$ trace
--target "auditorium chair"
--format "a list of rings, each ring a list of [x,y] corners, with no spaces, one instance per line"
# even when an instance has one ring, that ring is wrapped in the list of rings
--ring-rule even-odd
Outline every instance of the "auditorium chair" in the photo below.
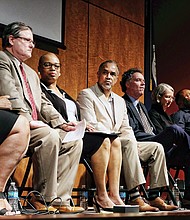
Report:
[[[185,166],[168,166],[168,175],[171,189],[173,187],[176,182],[177,184],[177,180],[179,180],[179,175],[181,170],[184,173]],[[179,186],[178,184],[179,192],[179,197],[181,202],[182,202],[184,189],[184,186]],[[171,173],[173,170],[174,174],[172,175]]]
[[[172,192],[172,189],[175,183],[176,183],[176,179],[180,176],[179,175],[180,170],[184,170],[184,167],[176,166],[168,166],[168,170],[167,170],[169,182],[169,186],[164,187],[161,191],[161,195],[163,191],[164,192],[167,192],[170,199],[173,203],[175,205],[177,205],[176,201]],[[148,165],[147,163],[141,162],[142,167],[143,169],[144,175],[146,179],[148,178],[148,174],[149,170]],[[146,189],[145,184],[141,186],[141,192],[146,199],[148,198],[148,194],[147,192],[148,190]],[[182,201],[183,196],[181,191],[179,191],[180,201]],[[174,177],[170,172],[170,169],[176,170],[175,171]]]
[[[91,206],[93,205],[93,197],[96,190],[96,188],[94,180],[93,171],[91,167],[90,161],[91,160],[83,155],[81,155],[80,162],[82,164],[85,166],[86,170],[90,177],[90,184],[91,185],[87,186],[88,196],[88,205]],[[80,190],[79,188],[78,190]]]
[[[29,175],[32,175],[32,153],[31,153],[28,151],[26,155],[21,159],[20,164],[21,164],[19,168],[19,163],[16,169],[12,175],[10,179],[10,181],[15,181],[19,191],[19,197],[23,196],[23,198],[25,193],[25,195],[32,190],[32,177]],[[27,178],[31,177],[31,179],[30,180]],[[27,181],[27,180],[29,180],[28,184]]]

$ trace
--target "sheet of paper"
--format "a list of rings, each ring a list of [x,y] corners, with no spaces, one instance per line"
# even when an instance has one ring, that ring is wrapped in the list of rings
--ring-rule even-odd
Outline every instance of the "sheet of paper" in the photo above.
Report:
[[[98,131],[90,132],[86,131],[86,133],[95,134],[103,135],[112,136],[118,136],[122,133],[120,132],[111,132],[107,131],[109,132],[103,131]]]
[[[85,131],[86,127],[86,122],[84,118],[82,121],[78,122],[77,127],[76,125],[76,129],[75,131],[71,131],[67,132],[67,133],[63,140],[62,139],[62,143],[66,143],[72,141],[78,140],[83,138],[84,136]]]

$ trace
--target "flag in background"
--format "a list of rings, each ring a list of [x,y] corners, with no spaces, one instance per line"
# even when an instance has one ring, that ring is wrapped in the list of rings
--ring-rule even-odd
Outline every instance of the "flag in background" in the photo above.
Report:
[[[155,45],[153,45],[152,52],[152,73],[153,87],[156,86],[157,86],[157,82],[156,67],[156,56],[155,49]]]

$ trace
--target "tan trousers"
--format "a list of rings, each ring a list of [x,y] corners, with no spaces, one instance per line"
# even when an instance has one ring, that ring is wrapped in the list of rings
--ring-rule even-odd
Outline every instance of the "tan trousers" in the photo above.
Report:
[[[164,150],[162,145],[156,142],[137,142],[133,140],[121,139],[122,148],[123,162],[123,168],[125,180],[128,190],[130,190],[146,182],[141,165],[140,161],[141,159],[144,163],[148,161],[150,177],[150,188],[154,188],[161,187],[169,185],[165,156]]]
[[[64,136],[65,132],[64,132],[59,129],[53,129],[49,127],[43,127],[37,129],[31,130],[31,138],[29,147],[34,150],[33,159],[33,166],[34,170],[33,179],[33,188],[41,193],[44,197],[45,201],[49,202],[56,197],[61,197],[64,205],[69,205],[72,191],[75,180],[76,175],[82,150],[82,140],[75,141],[64,144],[62,144],[60,136]],[[58,205],[61,200],[57,200]]]

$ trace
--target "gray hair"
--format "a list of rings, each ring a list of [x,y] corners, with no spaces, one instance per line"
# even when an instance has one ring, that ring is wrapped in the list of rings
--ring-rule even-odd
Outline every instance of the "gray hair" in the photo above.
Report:
[[[103,62],[102,62],[99,67],[98,72],[101,72],[102,70],[108,63],[112,63],[116,65],[118,73],[119,75],[119,70],[120,72],[119,67],[116,61],[112,60],[107,60]]]
[[[9,36],[11,35],[16,38],[19,37],[20,32],[24,30],[31,30],[33,32],[31,27],[22,22],[15,22],[8,24],[5,28],[2,35],[2,47],[5,48],[10,46],[9,41]]]
[[[172,87],[168,84],[164,83],[160,83],[157,87],[155,87],[152,93],[151,99],[152,97],[152,103],[155,104],[160,102],[160,98],[165,94],[168,89],[172,91],[173,93],[174,91],[173,87]]]

